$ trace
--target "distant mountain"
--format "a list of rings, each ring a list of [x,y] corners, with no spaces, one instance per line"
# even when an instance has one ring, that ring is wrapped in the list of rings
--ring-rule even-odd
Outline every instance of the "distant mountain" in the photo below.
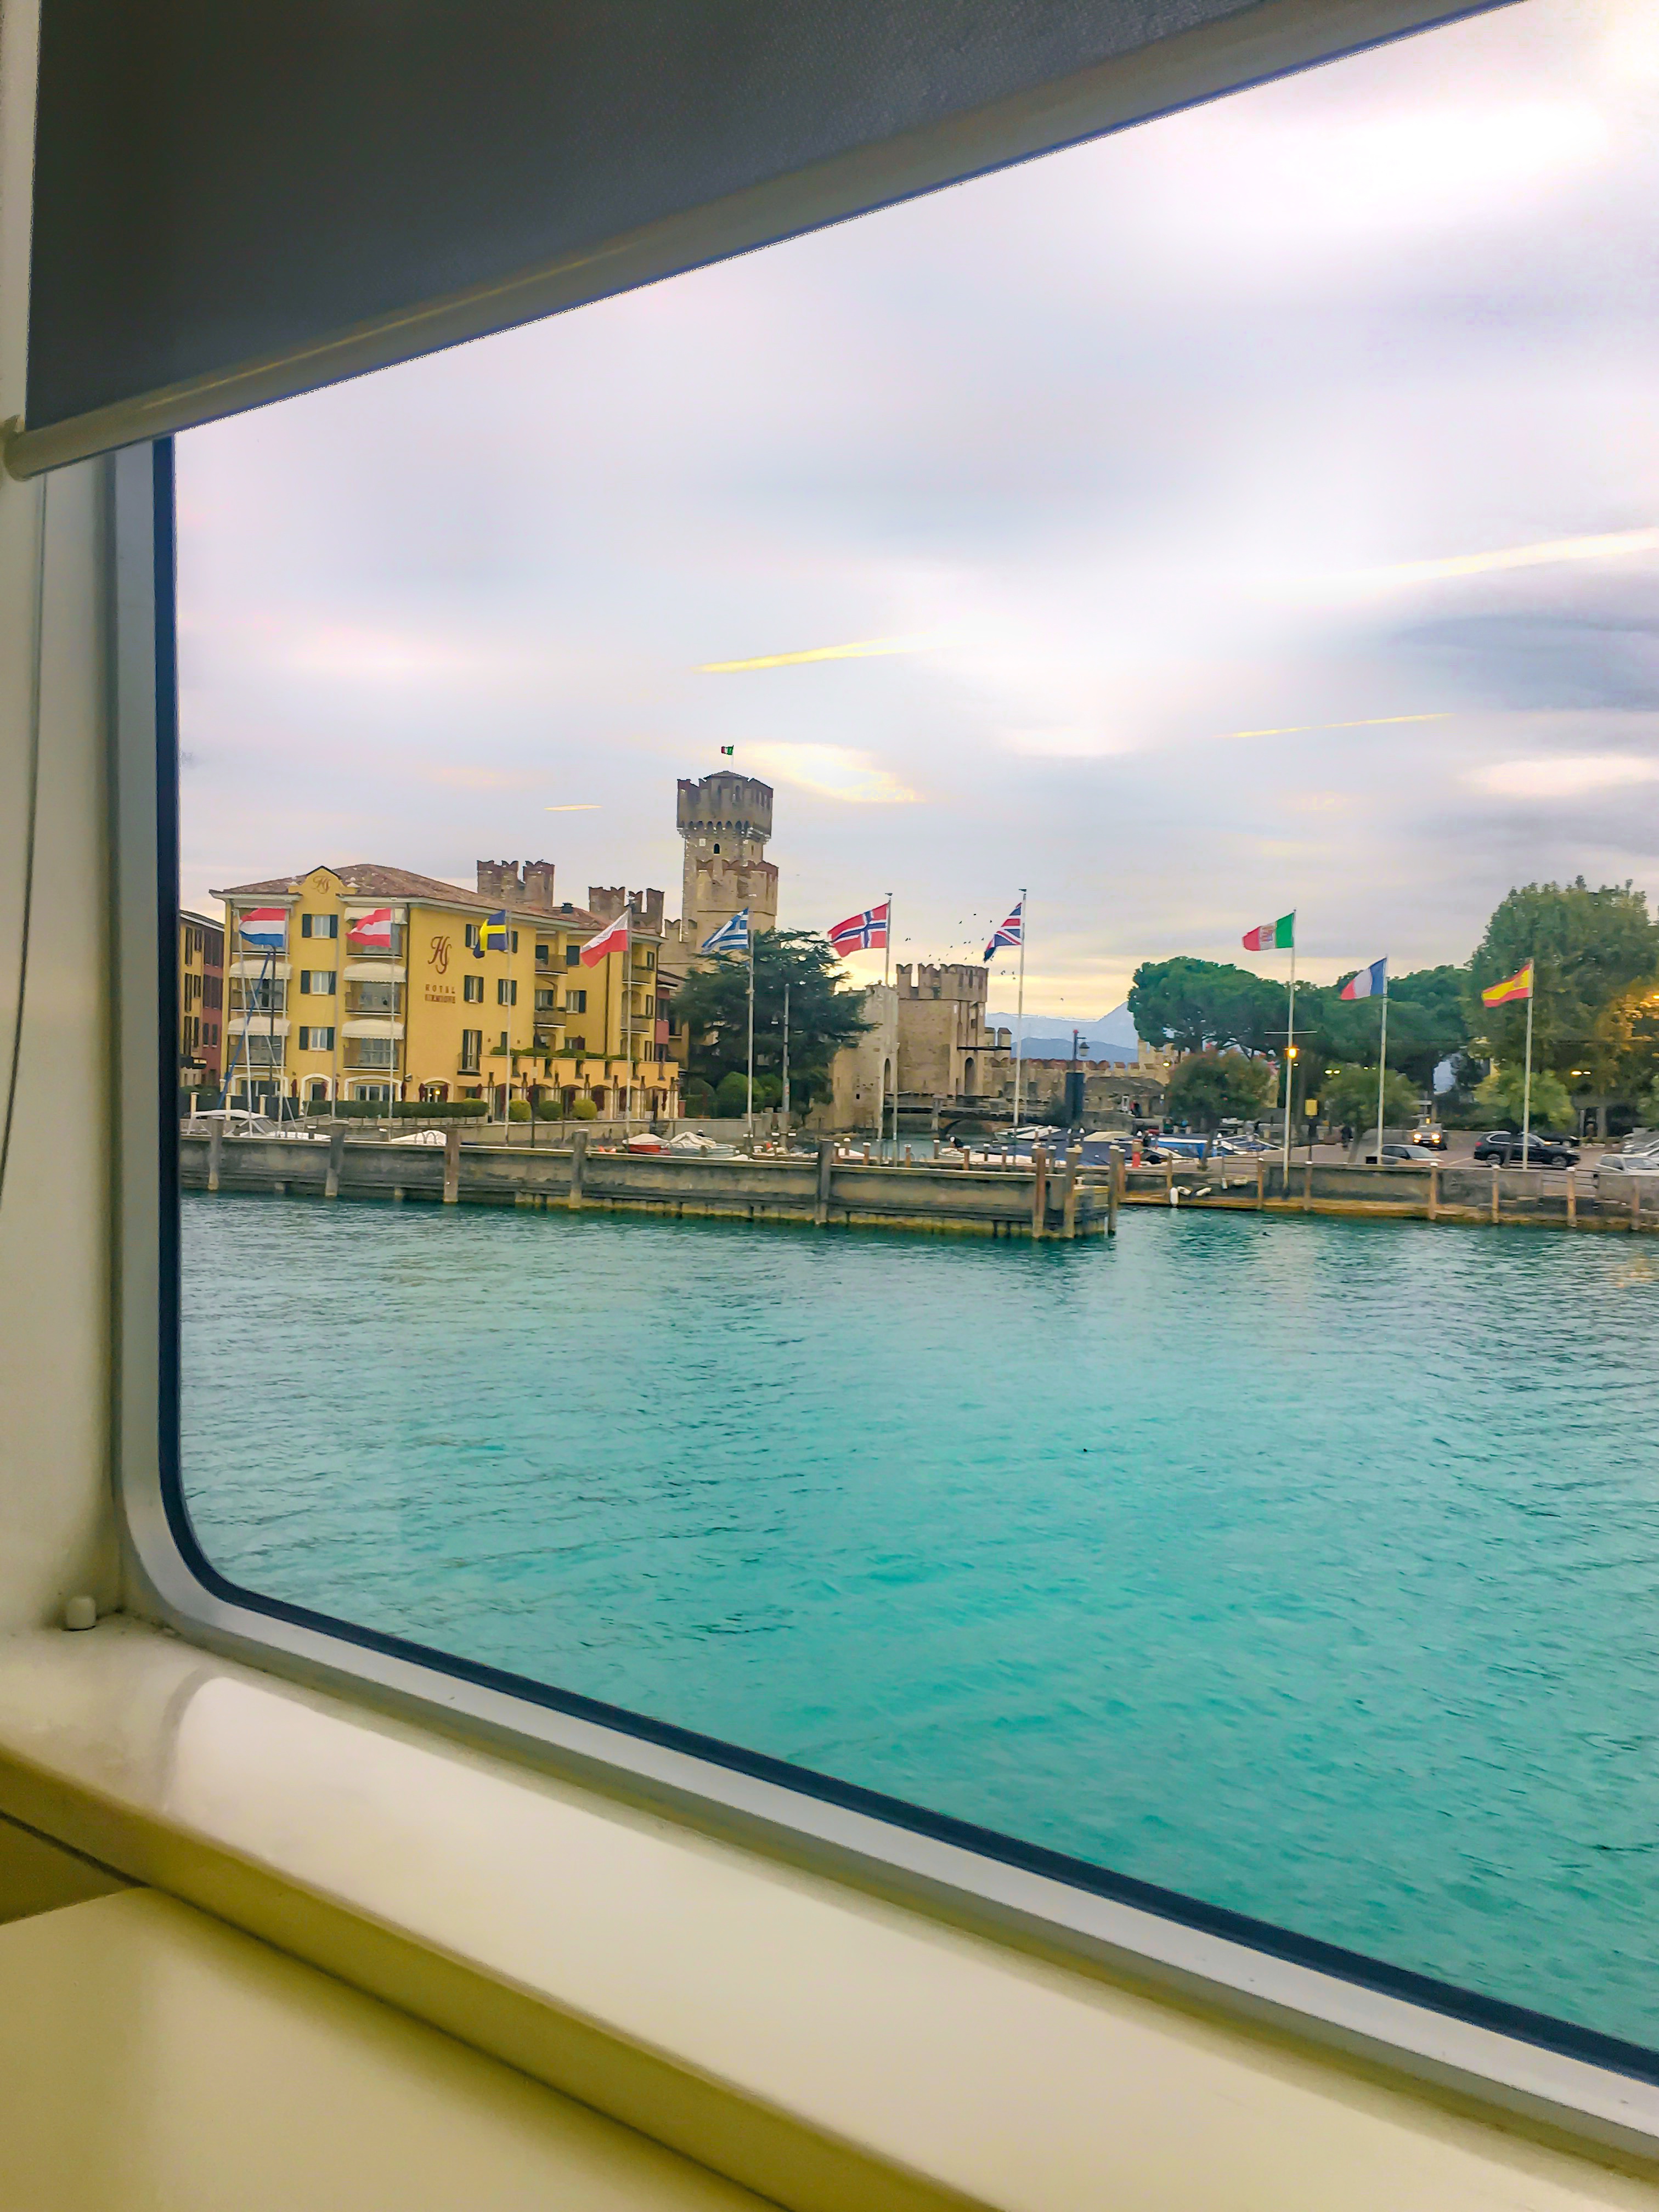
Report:
[[[1079,1050],[1087,1046],[1085,1058],[1131,1060],[1138,1057],[1139,1042],[1125,1002],[1094,1021],[1082,1024]],[[1025,1016],[1024,1057],[1036,1059],[1069,1057],[1072,1048],[1073,1023],[1029,1011]],[[1005,1027],[1018,1036],[1017,1019],[1012,1012],[990,1012],[986,1018],[989,1027]]]

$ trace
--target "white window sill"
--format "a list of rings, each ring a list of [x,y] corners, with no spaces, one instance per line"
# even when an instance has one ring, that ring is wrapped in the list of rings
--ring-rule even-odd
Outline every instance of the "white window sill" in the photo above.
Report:
[[[800,2212],[971,2203],[1035,2212],[1163,2212],[1246,2205],[1284,2212],[1653,2207],[1659,2171],[1630,2146],[1659,2140],[1659,2092],[1578,2069],[1628,2140],[1621,2150],[1572,2144],[1285,2036],[1037,1957],[346,1702],[208,1655],[143,1626],[111,1620],[87,1635],[39,1632],[0,1643],[0,1811],[322,1966]]]

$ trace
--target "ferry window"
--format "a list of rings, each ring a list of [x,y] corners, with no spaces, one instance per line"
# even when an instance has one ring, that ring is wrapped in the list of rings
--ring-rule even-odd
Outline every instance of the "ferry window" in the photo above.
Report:
[[[1084,1881],[1148,1884],[1173,1911],[1225,1912],[1483,2004],[1659,2051],[1656,1905],[1659,1330],[1659,448],[1651,422],[1659,49],[1647,0],[1532,0],[418,362],[191,432],[177,440],[183,913],[224,920],[221,1034],[179,1029],[181,1496],[205,1569],[236,1592],[793,1772]],[[298,911],[300,939],[344,912],[337,1025],[289,1029]],[[514,1006],[519,934],[536,944],[535,1024],[483,1031],[483,1006]],[[260,1122],[210,1133],[214,1102]]]

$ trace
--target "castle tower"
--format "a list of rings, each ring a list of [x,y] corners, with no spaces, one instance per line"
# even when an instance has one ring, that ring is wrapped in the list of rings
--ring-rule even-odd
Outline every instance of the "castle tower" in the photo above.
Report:
[[[718,927],[746,907],[757,931],[776,927],[779,870],[763,856],[771,833],[774,793],[764,782],[725,770],[695,781],[681,778],[678,788],[677,824],[685,845],[681,927],[686,951],[692,953]]]

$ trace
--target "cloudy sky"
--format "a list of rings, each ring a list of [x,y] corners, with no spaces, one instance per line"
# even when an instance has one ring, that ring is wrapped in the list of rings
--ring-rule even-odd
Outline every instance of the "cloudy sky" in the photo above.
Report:
[[[476,857],[553,858],[564,896],[599,882],[679,885],[674,780],[733,763],[775,783],[784,922],[819,927],[894,889],[899,957],[978,957],[988,926],[1030,885],[1029,1009],[1087,1018],[1121,999],[1136,963],[1178,952],[1237,958],[1242,929],[1296,906],[1307,970],[1321,980],[1387,951],[1399,969],[1465,956],[1512,883],[1566,875],[1659,887],[1659,459],[1652,210],[1659,203],[1659,11],[1647,0],[1531,0],[1492,15],[537,325],[188,434],[179,441],[185,893],[329,861],[378,860],[470,883]],[[845,645],[851,654],[733,667]]]

